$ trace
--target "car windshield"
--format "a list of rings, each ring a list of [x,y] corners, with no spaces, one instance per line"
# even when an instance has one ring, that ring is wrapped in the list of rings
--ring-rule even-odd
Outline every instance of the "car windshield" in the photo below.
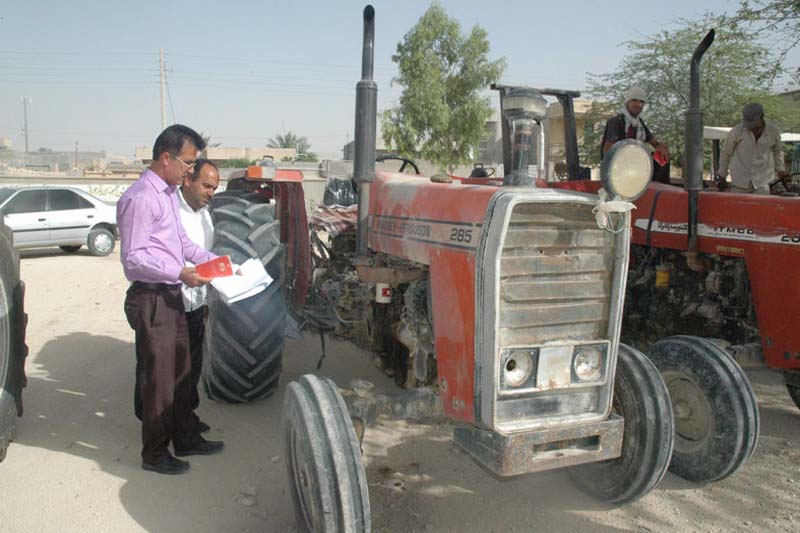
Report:
[[[15,192],[15,189],[10,189],[2,188],[4,189],[0,189],[0,203],[4,202],[7,199]]]

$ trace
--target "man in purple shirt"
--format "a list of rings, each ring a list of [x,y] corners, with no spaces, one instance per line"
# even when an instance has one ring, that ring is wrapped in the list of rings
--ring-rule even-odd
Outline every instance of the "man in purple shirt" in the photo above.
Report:
[[[198,152],[205,147],[205,142],[199,134],[187,126],[173,125],[164,130],[155,141],[152,164],[123,195],[117,205],[117,218],[121,241],[121,260],[126,278],[132,282],[126,296],[125,311],[128,322],[135,332],[137,364],[136,375],[136,394],[141,397],[142,441],[142,465],[144,469],[164,474],[180,474],[189,469],[189,463],[173,456],[167,447],[172,442],[176,456],[210,455],[221,451],[224,443],[204,440],[196,430],[192,413],[189,343],[180,283],[193,287],[203,285],[210,280],[201,277],[194,268],[185,266],[187,260],[197,264],[213,259],[216,255],[196,245],[187,237],[181,223],[176,188],[194,167]]]

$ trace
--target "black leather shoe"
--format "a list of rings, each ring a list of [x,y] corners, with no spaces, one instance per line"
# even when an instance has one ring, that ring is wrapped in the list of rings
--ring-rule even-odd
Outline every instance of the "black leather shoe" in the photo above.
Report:
[[[211,429],[209,425],[204,422],[200,421],[198,418],[194,428],[194,432],[199,433],[205,433],[209,431]]]
[[[157,464],[142,463],[142,468],[145,470],[168,475],[176,475],[181,474],[189,470],[190,466],[189,462],[181,460],[171,456],[169,456]]]
[[[175,446],[175,455],[180,457],[194,455],[211,455],[219,453],[223,450],[225,444],[221,441],[208,441],[199,436],[198,439],[192,446],[185,448]]]

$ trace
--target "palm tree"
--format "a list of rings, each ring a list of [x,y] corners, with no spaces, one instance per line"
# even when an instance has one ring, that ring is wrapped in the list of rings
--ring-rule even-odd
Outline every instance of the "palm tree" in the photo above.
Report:
[[[283,135],[279,134],[274,137],[269,139],[267,146],[271,148],[295,148],[299,154],[306,152],[310,149],[310,145],[305,137],[299,137],[290,131]]]
[[[200,131],[200,135],[206,143],[206,147],[217,147],[221,146],[222,143],[218,142],[211,143],[211,136],[207,135]]]
[[[290,131],[283,135],[277,134],[275,137],[268,140],[267,147],[274,148],[294,148],[296,151],[298,161],[316,161],[316,154],[310,152],[310,145],[308,141],[305,137],[299,137]]]

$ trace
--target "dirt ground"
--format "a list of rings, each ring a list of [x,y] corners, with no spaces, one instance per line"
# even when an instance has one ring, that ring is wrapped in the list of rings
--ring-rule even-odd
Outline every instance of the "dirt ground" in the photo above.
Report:
[[[203,399],[199,414],[213,428],[208,438],[225,440],[226,448],[222,455],[192,458],[189,474],[173,477],[144,472],[140,467],[140,431],[132,412],[133,334],[124,320],[122,307],[126,285],[117,253],[105,258],[90,257],[85,250],[68,256],[56,249],[23,252],[22,275],[27,285],[29,383],[25,395],[25,416],[19,420],[17,437],[0,469],[0,531],[157,531],[164,532],[293,531],[294,516],[288,492],[280,431],[281,395],[249,405],[226,405]],[[365,449],[374,531],[800,531],[800,515],[796,497],[800,483],[800,411],[792,404],[778,373],[760,368],[749,372],[758,397],[762,421],[759,445],[748,465],[730,479],[708,486],[695,486],[669,473],[657,489],[639,502],[620,508],[607,507],[576,489],[564,471],[504,480],[496,479],[457,450],[451,443],[451,428],[445,424],[420,425],[382,420],[366,430]],[[329,355],[321,371],[344,387],[354,376],[374,382],[377,390],[393,390],[393,385],[374,367],[370,355],[343,342],[329,342]],[[318,338],[309,337],[288,344],[284,354],[283,385],[304,373],[313,372],[320,353]]]

